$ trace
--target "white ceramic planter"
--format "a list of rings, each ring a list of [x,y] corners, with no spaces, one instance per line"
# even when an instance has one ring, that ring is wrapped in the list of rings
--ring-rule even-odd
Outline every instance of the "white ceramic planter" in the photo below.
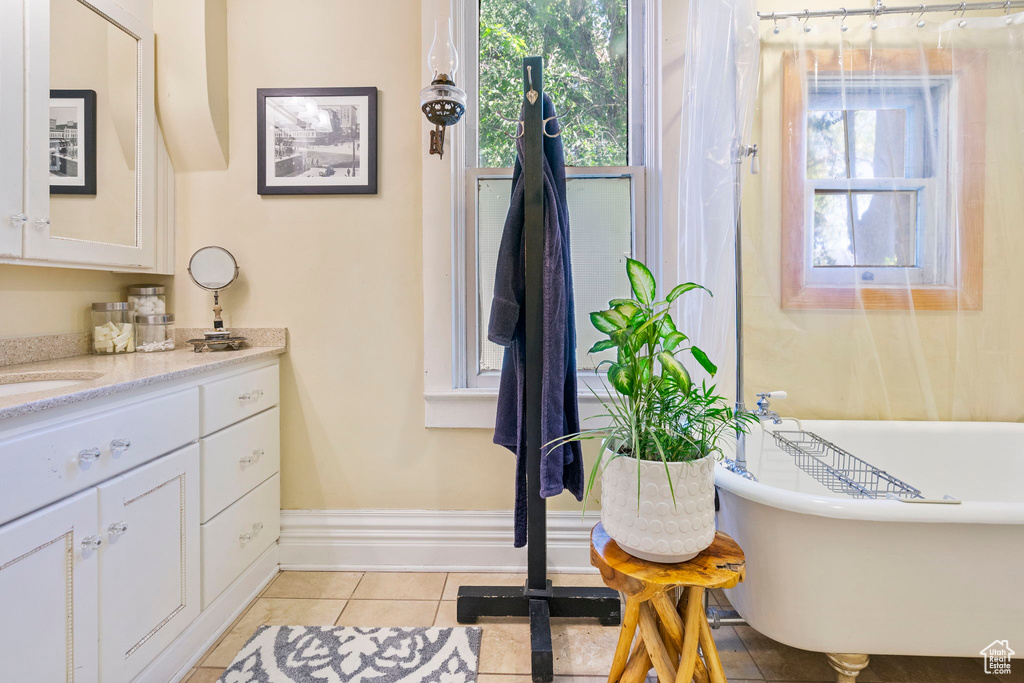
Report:
[[[715,535],[714,488],[714,457],[708,456],[696,461],[667,463],[675,493],[675,505],[669,487],[664,463],[638,460],[628,457],[618,457],[606,466],[602,473],[602,523],[608,534],[627,552],[642,559],[664,563],[682,562],[692,558],[713,543]],[[637,496],[637,466],[640,466],[640,497]]]

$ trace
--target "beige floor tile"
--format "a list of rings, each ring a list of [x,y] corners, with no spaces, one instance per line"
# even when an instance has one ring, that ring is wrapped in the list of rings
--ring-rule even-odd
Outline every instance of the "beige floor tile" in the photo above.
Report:
[[[479,673],[500,674],[531,674],[530,632],[528,623],[507,624],[488,623],[482,625],[482,635],[479,668]]]
[[[735,626],[734,629],[765,680],[771,681],[816,682],[834,680],[834,673],[824,654],[796,649],[777,642],[761,634],[748,626]],[[858,683],[877,683],[881,680],[870,665],[858,675]],[[922,679],[914,683],[926,683]]]
[[[453,600],[441,600],[433,625],[440,627],[452,627],[462,625],[457,622],[457,601]]]
[[[358,599],[401,600],[440,600],[445,585],[446,573],[437,573],[368,572],[364,575],[351,597]]]
[[[996,678],[983,672],[983,664],[979,661],[968,658],[936,657],[919,657],[882,655],[872,657],[869,667],[865,672],[870,670],[887,683],[992,683]]]
[[[605,583],[599,573],[580,573],[576,574],[568,573],[556,573],[548,575],[554,586],[589,587],[605,587]]]
[[[299,599],[259,598],[201,663],[203,667],[228,667],[236,654],[259,626],[264,624],[285,625],[330,626],[338,619],[345,605],[344,600],[321,600]]]
[[[505,586],[524,585],[527,575],[523,573],[449,573],[441,600],[456,600],[459,586],[463,585],[478,586]]]
[[[349,599],[362,576],[362,572],[320,572],[286,571],[281,573],[264,593],[262,597],[289,598],[328,599]]]
[[[579,676],[607,676],[618,639],[619,627],[603,627],[592,620],[587,623],[567,623],[562,620],[554,620],[552,624],[552,639],[554,655],[554,670],[556,674]]]
[[[194,669],[190,677],[185,679],[184,683],[215,683],[224,671],[224,668],[199,668]]]
[[[737,634],[733,627],[722,627],[712,631],[713,637],[728,680],[762,680],[762,675]]]
[[[438,601],[398,600],[350,600],[336,623],[340,626],[379,627],[423,627],[432,625],[438,608]]]

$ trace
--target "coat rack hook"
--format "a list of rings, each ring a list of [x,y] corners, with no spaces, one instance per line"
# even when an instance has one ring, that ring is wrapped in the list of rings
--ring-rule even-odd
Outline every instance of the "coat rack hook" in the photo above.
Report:
[[[535,105],[539,96],[533,85],[532,76],[532,66],[527,65],[527,75],[529,87],[529,91],[527,92],[526,96],[531,105]]]
[[[558,132],[552,134],[547,131],[548,122],[559,119],[567,115],[566,114],[549,117],[542,120],[542,131],[544,136],[549,138],[553,138],[560,137],[562,132],[560,128]]]

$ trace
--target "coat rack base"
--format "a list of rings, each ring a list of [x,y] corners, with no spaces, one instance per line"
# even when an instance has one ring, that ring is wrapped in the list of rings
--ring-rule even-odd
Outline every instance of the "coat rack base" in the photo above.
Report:
[[[532,680],[538,683],[546,683],[553,680],[553,658],[550,618],[596,618],[602,626],[615,626],[621,624],[621,604],[618,592],[609,588],[587,587],[554,587],[549,579],[546,590],[536,590],[523,586],[461,586],[458,593],[457,606],[457,621],[463,624],[475,624],[480,617],[530,617]]]

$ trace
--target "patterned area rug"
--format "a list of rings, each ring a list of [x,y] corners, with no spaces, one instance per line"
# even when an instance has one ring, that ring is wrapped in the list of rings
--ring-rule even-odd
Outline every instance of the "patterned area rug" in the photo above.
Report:
[[[261,626],[237,655],[218,683],[476,683],[481,632],[479,627],[435,628],[388,628]]]

